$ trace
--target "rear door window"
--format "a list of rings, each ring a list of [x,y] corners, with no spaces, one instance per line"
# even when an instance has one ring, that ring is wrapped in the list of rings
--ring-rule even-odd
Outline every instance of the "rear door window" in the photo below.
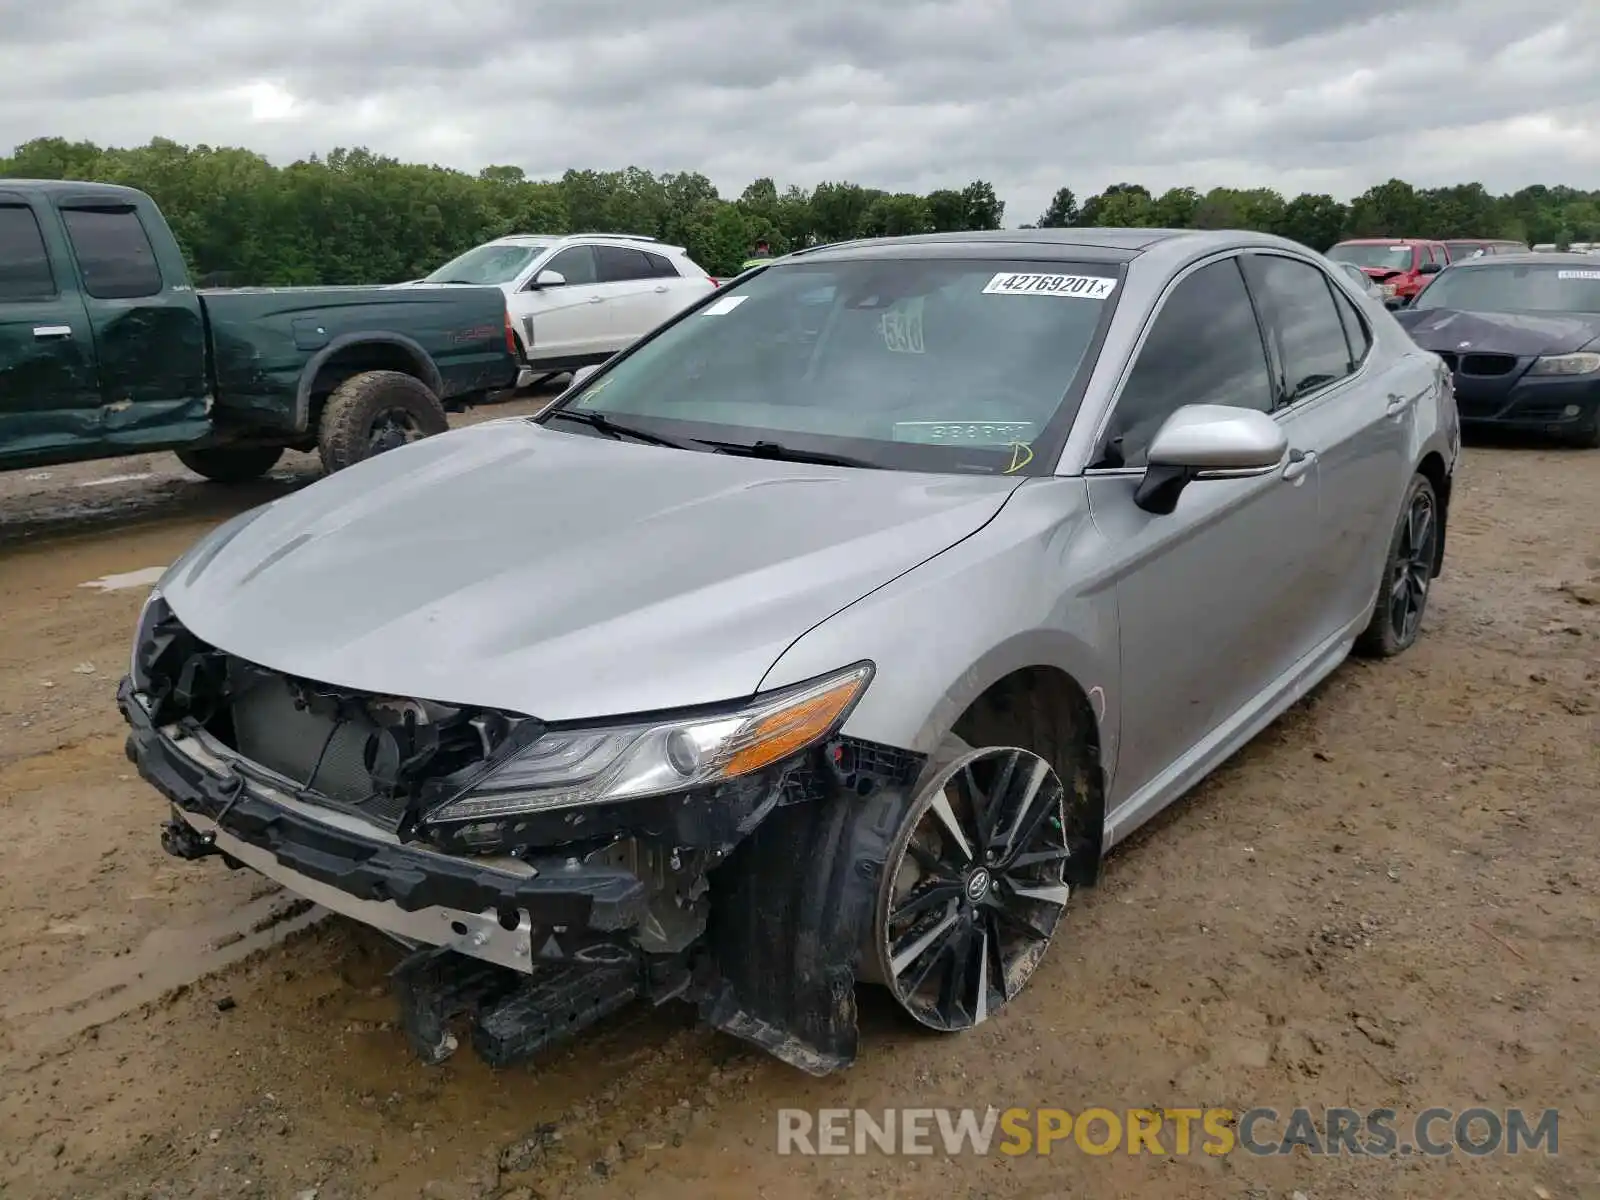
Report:
[[[642,255],[646,261],[649,273],[653,277],[668,277],[675,278],[679,276],[679,272],[670,260],[665,256],[645,251],[641,251]]]
[[[598,278],[601,283],[625,282],[653,277],[654,271],[645,254],[637,249],[607,245],[596,245],[594,249],[598,264]]]
[[[2,205],[0,209],[0,303],[36,300],[53,298],[57,291],[47,252],[35,214],[29,207],[18,205]]]
[[[102,299],[134,299],[158,294],[163,288],[163,281],[150,240],[136,211],[130,207],[111,208],[62,208],[61,213],[83,281],[85,291],[91,296]]]
[[[1270,254],[1252,254],[1245,259],[1245,274],[1260,311],[1277,340],[1283,369],[1284,403],[1292,403],[1349,375],[1353,369],[1350,343],[1335,302],[1334,289],[1322,271],[1306,261]]]
[[[1371,333],[1362,317],[1348,297],[1335,288],[1333,292],[1335,305],[1345,332],[1352,368],[1357,367],[1364,361],[1371,346]]]

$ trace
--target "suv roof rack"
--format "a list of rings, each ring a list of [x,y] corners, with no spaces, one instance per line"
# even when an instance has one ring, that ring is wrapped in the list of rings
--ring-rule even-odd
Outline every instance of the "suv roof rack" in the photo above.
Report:
[[[545,232],[514,231],[507,234],[501,235],[501,239],[508,238],[537,238],[553,240],[561,240],[571,238],[594,237],[651,242],[659,242],[658,238],[649,235],[592,231],[588,232],[576,232],[560,234]]]

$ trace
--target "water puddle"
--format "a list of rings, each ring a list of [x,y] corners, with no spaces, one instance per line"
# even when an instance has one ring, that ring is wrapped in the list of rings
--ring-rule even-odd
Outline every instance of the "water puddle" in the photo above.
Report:
[[[153,472],[141,472],[115,475],[78,482],[76,486],[82,488],[94,487],[129,482],[133,482],[153,478]]]
[[[139,587],[149,587],[154,585],[165,571],[166,566],[155,566],[124,573],[107,575],[78,585],[83,588],[93,588],[107,592]]]

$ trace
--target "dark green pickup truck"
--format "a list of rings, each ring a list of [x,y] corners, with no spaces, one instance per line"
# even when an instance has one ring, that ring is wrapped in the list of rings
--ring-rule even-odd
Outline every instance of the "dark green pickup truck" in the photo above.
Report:
[[[392,289],[380,286],[199,291],[191,286],[179,246],[154,201],[140,191],[100,183],[0,179],[0,470],[172,449],[190,470],[226,483],[261,476],[289,449],[318,450],[328,471],[447,427],[445,412],[512,385],[518,370],[515,338],[499,288]]]

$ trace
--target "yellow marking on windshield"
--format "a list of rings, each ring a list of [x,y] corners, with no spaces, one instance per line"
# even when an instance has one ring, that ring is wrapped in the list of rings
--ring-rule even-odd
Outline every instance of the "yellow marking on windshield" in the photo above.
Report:
[[[1032,461],[1034,454],[1029,444],[1020,442],[1013,442],[1009,444],[1013,452],[1011,464],[1002,473],[1011,474],[1026,466]]]

